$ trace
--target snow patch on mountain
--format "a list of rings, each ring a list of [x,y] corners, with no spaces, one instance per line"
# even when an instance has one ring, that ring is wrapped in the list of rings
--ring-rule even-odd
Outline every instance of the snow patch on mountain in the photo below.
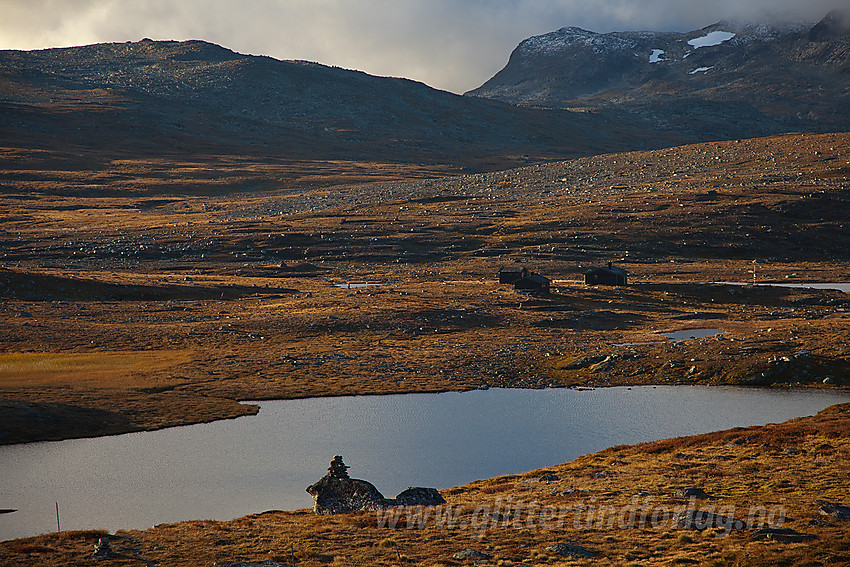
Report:
[[[656,63],[661,62],[667,60],[664,58],[662,58],[666,51],[659,49],[652,49],[652,52],[649,58],[649,63]]]
[[[690,75],[694,75],[701,72],[706,72],[714,68],[714,66],[711,66],[707,67],[700,67],[693,70],[688,73]]]
[[[704,36],[690,40],[687,43],[695,49],[719,45],[722,43],[730,40],[738,34],[732,32],[720,31],[713,31]]]

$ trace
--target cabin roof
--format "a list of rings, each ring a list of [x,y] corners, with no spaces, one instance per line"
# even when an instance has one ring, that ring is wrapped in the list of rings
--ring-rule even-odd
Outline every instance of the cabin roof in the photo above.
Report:
[[[593,268],[585,273],[588,275],[603,272],[623,276],[627,275],[627,273],[624,269],[614,266],[608,267],[604,267]]]
[[[527,281],[539,284],[545,284],[550,283],[550,279],[544,276],[534,273],[536,274],[531,274],[518,281]]]

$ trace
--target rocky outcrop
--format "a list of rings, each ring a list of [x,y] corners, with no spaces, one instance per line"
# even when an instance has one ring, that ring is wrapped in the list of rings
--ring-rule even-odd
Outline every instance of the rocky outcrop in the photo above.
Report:
[[[572,543],[562,542],[558,542],[547,547],[546,551],[555,555],[568,558],[590,558],[594,556],[594,552],[583,546]]]
[[[318,514],[331,514],[351,512],[361,510],[372,510],[390,506],[389,501],[378,491],[376,487],[367,481],[356,479],[337,479],[327,475],[306,489],[314,497],[314,512]]]
[[[465,559],[486,560],[490,559],[492,556],[484,553],[475,549],[470,548],[457,552],[452,555],[453,559]]]
[[[821,515],[828,516],[840,520],[850,520],[850,507],[822,500],[818,501],[819,507],[819,512]]]
[[[681,529],[697,530],[701,531],[710,528],[722,528],[730,530],[742,530],[748,528],[744,521],[702,510],[689,510],[675,515],[673,519],[673,523],[676,528]]]
[[[348,466],[344,464],[341,456],[335,456],[331,463],[327,474],[305,490],[314,498],[314,513],[319,514],[332,514],[388,508],[396,506],[433,506],[447,503],[435,488],[411,487],[402,492],[394,499],[385,498],[377,488],[368,481],[350,478],[347,472]]]
[[[790,528],[776,528],[768,527],[756,530],[751,534],[751,539],[756,540],[766,540],[781,543],[800,543],[817,539],[817,535],[802,533]]]

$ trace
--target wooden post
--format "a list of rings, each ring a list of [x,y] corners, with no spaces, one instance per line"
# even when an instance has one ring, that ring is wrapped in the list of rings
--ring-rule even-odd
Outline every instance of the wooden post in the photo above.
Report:
[[[57,528],[57,532],[61,532],[60,521],[59,510],[58,501],[56,501],[55,504],[56,514]]]

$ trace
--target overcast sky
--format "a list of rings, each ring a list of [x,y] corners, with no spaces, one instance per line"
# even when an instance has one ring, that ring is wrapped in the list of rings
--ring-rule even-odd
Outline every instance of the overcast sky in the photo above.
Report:
[[[0,49],[35,49],[143,39],[204,39],[243,53],[267,55],[280,59],[304,59],[380,75],[399,76],[422,81],[434,87],[460,93],[479,86],[504,66],[512,49],[523,39],[568,26],[576,26],[598,32],[634,30],[691,31],[727,18],[819,20],[832,8],[849,6],[850,0],[0,0]]]

